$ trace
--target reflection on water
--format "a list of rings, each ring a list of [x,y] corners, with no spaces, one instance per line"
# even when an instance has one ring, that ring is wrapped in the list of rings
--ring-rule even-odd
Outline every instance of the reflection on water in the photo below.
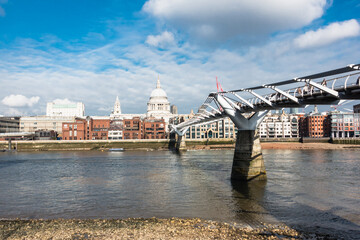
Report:
[[[284,223],[302,230],[349,237],[357,236],[359,232],[360,218],[360,192],[358,184],[360,179],[360,169],[359,150],[263,150],[269,180],[248,183],[234,182],[230,180],[233,151],[190,151],[180,156],[166,151],[144,152],[146,151],[114,153],[96,152],[11,153],[0,153],[0,218],[116,218],[139,217],[196,217],[224,221],[235,221],[255,226],[264,223]]]

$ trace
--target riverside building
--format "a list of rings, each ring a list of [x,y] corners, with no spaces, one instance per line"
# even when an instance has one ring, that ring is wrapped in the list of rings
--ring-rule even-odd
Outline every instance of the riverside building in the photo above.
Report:
[[[225,118],[214,122],[206,124],[191,126],[184,136],[187,139],[201,139],[216,138],[220,138],[231,139],[236,137],[237,129],[233,123],[229,118]],[[182,114],[175,117],[170,120],[170,123],[175,125],[190,119],[194,117],[193,109],[190,114]]]
[[[84,104],[80,102],[76,103],[64,103],[51,102],[47,103],[46,114],[45,116],[40,116],[20,117],[20,132],[34,132],[39,130],[50,131],[55,131],[59,137],[62,137],[63,122],[74,122],[77,117],[83,117],[85,109]]]
[[[19,132],[20,118],[21,117],[0,117],[0,133],[6,133],[15,132]]]
[[[62,139],[65,140],[108,140],[108,133],[110,126],[110,119],[107,117],[87,117],[86,119],[82,118],[76,118],[76,120],[71,122],[64,122],[62,125]]]
[[[65,116],[70,117],[84,117],[85,113],[85,105],[81,102],[74,103],[70,102],[68,103],[64,103],[48,102],[47,105],[46,112],[46,116],[55,117],[61,117]]]
[[[344,112],[335,111],[331,112],[331,137],[334,138],[347,138],[360,137],[360,113]]]
[[[131,119],[125,119],[123,120],[124,126],[123,135],[124,139],[142,139],[143,137],[143,125],[141,120],[140,117],[135,117]]]
[[[299,131],[298,120],[299,116],[295,114],[285,114],[284,112],[281,114],[271,114],[267,115],[260,125],[258,129],[260,138],[298,138],[299,136]]]
[[[330,125],[331,123],[330,117],[326,114],[321,114],[316,112],[306,116],[305,115],[300,117],[299,122],[299,127],[300,137],[306,137],[317,138],[330,137],[330,133],[331,129]]]
[[[166,133],[165,125],[166,127],[165,120],[163,119],[154,119],[148,118],[144,120],[143,124],[144,134],[143,138],[146,139],[166,139],[167,136]]]
[[[55,116],[35,116],[33,117],[21,117],[20,120],[20,131],[23,132],[34,132],[38,130],[52,130],[57,132],[60,136],[61,137],[62,130],[62,126],[63,122],[71,122],[75,121],[75,117],[71,116],[61,116],[63,117]]]

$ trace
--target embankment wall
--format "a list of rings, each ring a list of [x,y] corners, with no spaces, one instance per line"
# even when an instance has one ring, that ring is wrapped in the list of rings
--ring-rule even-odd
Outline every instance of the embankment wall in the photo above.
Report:
[[[146,149],[153,149],[155,150],[168,149],[169,145],[169,139],[155,140],[141,139],[139,140],[119,140],[115,141],[105,140],[75,140],[71,141],[61,140],[52,140],[46,141],[42,140],[30,141],[12,141],[12,148],[16,147],[17,151],[59,151],[82,150],[106,150],[110,148],[123,148],[127,150]],[[187,147],[192,148],[196,148],[196,146],[205,146],[226,145],[230,145],[234,144],[234,140],[230,139],[215,139],[213,140],[187,140],[186,143]],[[8,149],[8,141],[0,141],[0,149]]]

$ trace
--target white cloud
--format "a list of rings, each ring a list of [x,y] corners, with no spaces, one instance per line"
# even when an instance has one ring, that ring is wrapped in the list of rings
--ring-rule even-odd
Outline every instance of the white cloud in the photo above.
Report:
[[[322,46],[327,45],[345,38],[354,37],[360,35],[360,26],[358,22],[354,19],[342,22],[336,22],[329,25],[323,28],[321,28],[315,31],[309,31],[302,35],[301,35],[294,40],[295,45],[300,48],[308,48]]]
[[[146,43],[149,45],[156,47],[164,48],[175,44],[175,41],[173,33],[166,31],[165,31],[159,35],[149,35],[146,40]]]
[[[64,98],[66,99],[56,99],[53,101],[51,102],[54,102],[56,104],[74,104],[75,102],[68,100],[70,99]]]
[[[3,98],[2,103],[3,104],[10,107],[24,107],[26,106],[31,107],[39,101],[40,97],[38,96],[27,98],[26,96],[20,95],[10,95]]]
[[[23,114],[44,114],[46,109],[46,103],[58,98],[76,102],[80,101],[85,104],[87,115],[109,114],[105,107],[112,108],[117,94],[119,96],[123,113],[145,113],[150,94],[155,87],[158,74],[160,75],[161,84],[168,96],[170,103],[177,105],[180,113],[187,113],[192,109],[196,110],[210,91],[216,91],[215,76],[217,76],[225,90],[254,86],[288,79],[344,66],[353,63],[357,63],[360,50],[360,44],[350,44],[348,39],[332,45],[326,48],[318,48],[311,51],[304,51],[293,47],[294,33],[286,33],[269,39],[267,44],[253,46],[242,51],[222,49],[214,49],[210,51],[184,43],[180,46],[176,45],[166,50],[146,46],[145,44],[133,44],[124,47],[122,43],[114,42],[94,49],[72,52],[49,46],[46,51],[29,46],[25,43],[11,47],[0,49],[0,114],[7,114],[7,106],[1,104],[1,99],[14,92],[27,96],[40,96],[42,101],[31,108],[25,107],[21,110]]]
[[[143,11],[147,12],[155,17],[165,21],[165,22],[188,32],[194,36],[211,40],[227,40],[236,36],[244,37],[249,35],[268,34],[276,31],[299,28],[307,25],[316,19],[322,16],[327,0],[228,0],[219,1],[215,0],[149,0],[143,5]]]

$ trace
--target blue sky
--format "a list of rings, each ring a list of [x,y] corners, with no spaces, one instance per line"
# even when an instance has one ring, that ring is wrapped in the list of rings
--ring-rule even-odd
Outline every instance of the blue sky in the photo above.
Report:
[[[151,90],[155,87],[158,74],[171,103],[177,105],[180,113],[186,113],[200,105],[210,91],[215,91],[215,76],[219,77],[224,89],[237,89],[290,78],[340,67],[353,63],[360,63],[360,4],[358,0],[335,1],[317,0],[222,0],[159,0],[137,1],[113,0],[56,0],[0,0],[0,115],[44,115],[47,101],[84,101],[87,115],[107,115],[111,112],[116,96],[120,98],[123,113],[144,113]]]

